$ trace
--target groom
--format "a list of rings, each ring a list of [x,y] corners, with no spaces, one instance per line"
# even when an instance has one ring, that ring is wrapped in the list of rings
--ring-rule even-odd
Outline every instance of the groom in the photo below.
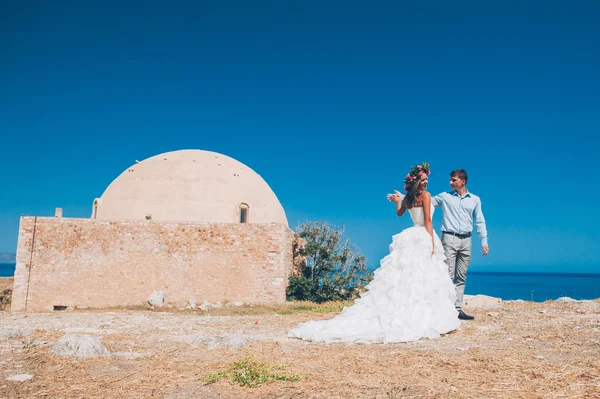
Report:
[[[442,240],[450,277],[454,282],[457,296],[455,306],[459,313],[458,318],[462,320],[473,320],[474,317],[463,312],[462,305],[468,268],[471,256],[471,233],[475,224],[478,236],[480,239],[484,257],[489,253],[486,225],[481,206],[481,201],[479,197],[469,192],[466,188],[468,177],[466,171],[461,168],[450,172],[450,184],[452,191],[439,194],[431,198],[431,203],[436,207],[442,207],[443,212],[442,233]]]

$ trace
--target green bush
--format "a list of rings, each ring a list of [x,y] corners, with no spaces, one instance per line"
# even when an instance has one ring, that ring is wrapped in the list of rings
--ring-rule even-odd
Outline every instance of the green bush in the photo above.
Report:
[[[329,301],[347,300],[355,298],[360,292],[372,279],[372,271],[367,270],[366,259],[355,246],[351,245],[349,239],[343,239],[344,228],[337,228],[325,222],[307,222],[296,229],[296,234],[305,241],[305,246],[296,249],[295,256],[301,256],[306,259],[306,263],[302,268],[301,275],[290,277],[286,293],[288,300],[305,300],[319,303]]]

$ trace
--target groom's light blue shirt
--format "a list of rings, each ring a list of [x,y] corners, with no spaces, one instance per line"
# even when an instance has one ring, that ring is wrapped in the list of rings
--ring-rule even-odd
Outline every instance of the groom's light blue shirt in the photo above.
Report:
[[[452,192],[445,192],[437,195],[431,198],[432,205],[436,208],[441,206],[443,210],[442,232],[452,232],[460,234],[464,234],[472,232],[474,223],[476,227],[477,234],[481,241],[481,245],[488,245],[486,225],[482,210],[480,197],[468,192],[461,198],[455,191]]]

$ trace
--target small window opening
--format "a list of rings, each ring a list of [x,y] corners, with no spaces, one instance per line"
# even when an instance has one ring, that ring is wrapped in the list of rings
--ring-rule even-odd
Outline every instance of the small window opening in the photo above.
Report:
[[[248,219],[249,209],[248,205],[243,203],[243,204],[240,205],[240,223],[244,223],[242,224],[248,223]]]
[[[97,217],[98,203],[98,199],[96,199],[95,201],[94,199],[93,206],[92,219],[96,219]]]

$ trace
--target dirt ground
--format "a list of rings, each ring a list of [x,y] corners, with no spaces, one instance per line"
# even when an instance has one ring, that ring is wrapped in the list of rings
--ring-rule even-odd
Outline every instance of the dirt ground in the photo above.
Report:
[[[268,307],[236,307],[212,312],[134,309],[18,314],[0,311],[0,398],[166,398],[170,399],[219,398],[600,398],[600,300],[569,303],[504,302],[498,309],[468,309],[477,319],[462,323],[460,330],[436,339],[394,344],[318,344],[287,338],[287,330],[303,320],[332,318],[342,305],[316,311],[311,306],[283,305]],[[211,383],[205,381],[210,375],[227,369],[231,363],[249,357],[285,374],[300,376],[300,381],[275,381],[252,388],[233,383],[226,379]],[[68,333],[87,334],[100,337],[111,355],[87,359],[58,356],[50,351],[56,340]],[[30,374],[32,378],[22,383],[5,379],[18,374]]]
[[[6,289],[11,289],[13,288],[14,278],[10,277],[9,278],[5,277],[0,277],[0,291],[2,291]]]

